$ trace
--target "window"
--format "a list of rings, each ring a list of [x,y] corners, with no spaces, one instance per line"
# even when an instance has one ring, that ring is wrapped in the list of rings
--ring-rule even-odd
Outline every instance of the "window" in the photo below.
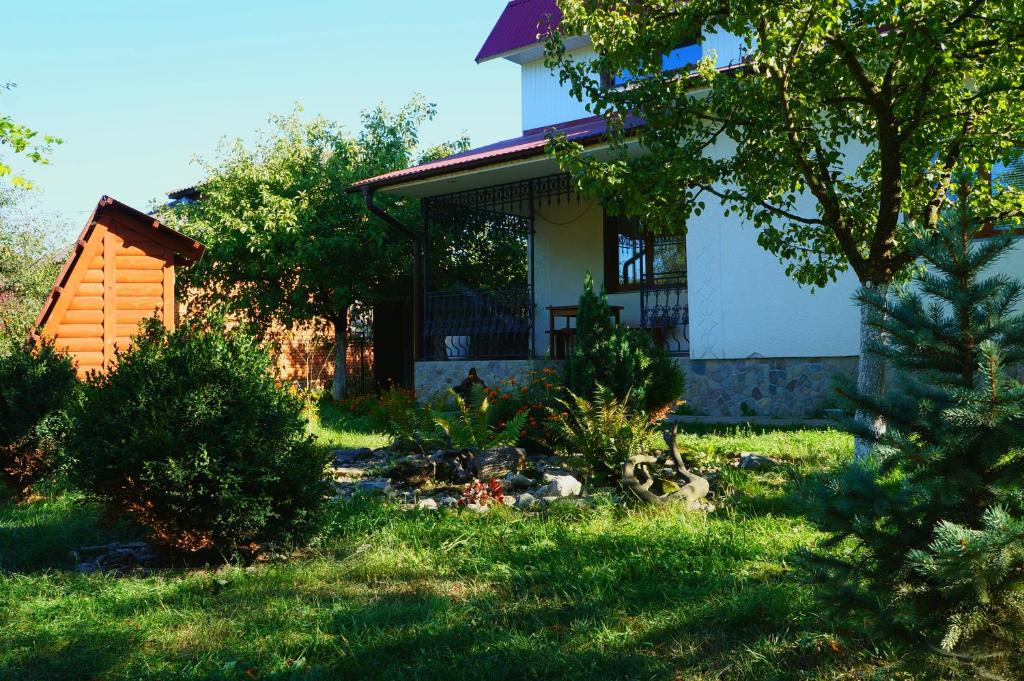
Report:
[[[614,216],[605,216],[604,239],[605,285],[608,293],[621,293],[639,290],[643,280],[653,281],[670,276],[675,280],[685,282],[686,270],[686,258],[685,235],[652,236],[643,234],[636,219]]]
[[[676,48],[662,57],[661,71],[668,72],[686,70],[692,70],[704,55],[699,39]],[[640,77],[626,70],[619,74],[607,74],[604,79],[606,88],[616,88],[624,86]]]
[[[1009,187],[1018,190],[1024,190],[1024,154],[1007,163],[1001,162],[995,163],[987,173],[983,173],[982,177],[987,177],[993,193]],[[1015,221],[998,224],[994,224],[988,220],[978,235],[984,238],[1007,232],[1019,233],[1021,228]]]

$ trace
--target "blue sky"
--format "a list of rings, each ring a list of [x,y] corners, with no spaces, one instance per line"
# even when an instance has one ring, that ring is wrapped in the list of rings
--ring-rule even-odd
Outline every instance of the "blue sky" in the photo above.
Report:
[[[0,45],[0,82],[15,82],[18,88],[0,95],[0,110],[27,126],[64,138],[47,167],[21,167],[37,187],[36,202],[78,229],[102,193],[144,209],[164,192],[199,180],[200,170],[192,158],[212,155],[222,137],[250,138],[271,113],[284,113],[301,101],[307,115],[322,114],[354,129],[361,111],[382,101],[395,109],[419,91],[439,106],[439,117],[423,131],[423,143],[435,143],[467,132],[476,145],[520,134],[518,66],[504,61],[478,65],[472,61],[505,4],[505,0],[248,1],[224,0],[133,1],[107,0],[97,3],[37,0],[10,4],[3,9],[5,27]]]

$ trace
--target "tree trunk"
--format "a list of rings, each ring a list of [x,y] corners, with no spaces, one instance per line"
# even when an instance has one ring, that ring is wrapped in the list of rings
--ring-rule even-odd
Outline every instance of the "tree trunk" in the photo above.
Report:
[[[334,323],[335,340],[336,344],[335,353],[334,374],[332,384],[332,397],[336,400],[340,400],[345,397],[347,390],[347,329],[348,313],[346,308]]]
[[[867,349],[872,345],[882,341],[882,332],[867,323],[869,312],[865,306],[861,306],[860,333],[860,350],[857,381],[857,390],[859,394],[879,398],[885,390],[885,361]],[[885,434],[886,426],[884,418],[870,414],[863,410],[858,410],[855,417],[857,423],[868,428],[875,437]],[[870,439],[857,437],[855,441],[855,461],[862,461],[868,457],[872,451],[873,443]],[[887,286],[868,282],[862,285],[868,289],[884,295],[887,291]]]

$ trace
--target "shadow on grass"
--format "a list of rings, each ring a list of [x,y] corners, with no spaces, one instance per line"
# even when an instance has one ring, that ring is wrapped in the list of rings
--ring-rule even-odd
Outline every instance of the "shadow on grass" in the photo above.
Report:
[[[857,664],[832,643],[831,626],[814,615],[813,598],[778,565],[781,559],[799,540],[777,525],[778,540],[765,539],[770,525],[763,519],[715,521],[668,513],[628,514],[607,510],[577,525],[554,517],[527,518],[495,511],[494,517],[406,514],[366,504],[341,512],[338,537],[324,558],[248,572],[178,574],[144,580],[66,577],[62,583],[28,583],[21,588],[38,600],[28,621],[13,622],[14,644],[0,655],[0,678],[236,678],[357,679],[669,679],[673,678],[774,679],[813,678]]]
[[[104,521],[99,505],[86,501],[81,495],[69,492],[61,492],[56,486],[41,490],[44,498],[28,503],[14,503],[10,498],[0,502],[0,574],[7,573],[31,574],[72,567],[68,553],[81,547],[137,538],[139,532],[122,523],[111,524]]]

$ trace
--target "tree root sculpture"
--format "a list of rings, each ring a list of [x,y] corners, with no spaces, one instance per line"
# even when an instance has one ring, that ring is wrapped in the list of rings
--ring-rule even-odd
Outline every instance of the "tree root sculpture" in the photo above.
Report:
[[[674,424],[670,430],[665,431],[664,437],[669,449],[668,454],[658,456],[643,454],[631,457],[624,462],[621,482],[625,488],[631,491],[642,501],[649,504],[663,504],[673,502],[681,502],[691,509],[698,509],[710,490],[709,480],[688,471],[676,446],[678,427]],[[673,467],[688,482],[676,491],[662,495],[655,494],[651,489],[656,481],[651,469],[653,465]]]

